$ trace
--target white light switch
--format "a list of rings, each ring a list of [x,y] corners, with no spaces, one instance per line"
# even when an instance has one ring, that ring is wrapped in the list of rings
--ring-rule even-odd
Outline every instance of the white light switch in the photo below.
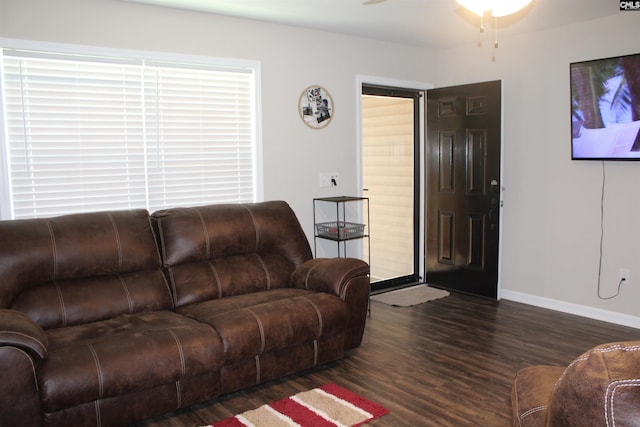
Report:
[[[320,173],[319,178],[319,186],[322,187],[337,187],[339,182],[338,180],[339,176],[337,172],[333,172],[329,173]]]

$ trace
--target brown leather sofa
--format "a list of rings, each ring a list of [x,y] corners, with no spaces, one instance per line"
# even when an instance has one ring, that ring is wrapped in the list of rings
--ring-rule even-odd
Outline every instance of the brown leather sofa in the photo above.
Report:
[[[546,366],[534,366],[525,368],[518,372],[513,382],[512,391],[513,425],[519,427],[549,426],[556,427],[568,427],[611,426],[624,427],[640,425],[640,341],[603,344],[595,347],[575,359],[568,367]]]
[[[286,203],[277,201],[254,204],[222,205],[164,210],[150,215],[144,210],[118,211],[69,215],[50,219],[0,221],[0,426],[111,426],[128,424],[338,359],[361,342],[367,313],[369,289],[368,264],[356,259],[313,259],[310,246],[295,215]]]

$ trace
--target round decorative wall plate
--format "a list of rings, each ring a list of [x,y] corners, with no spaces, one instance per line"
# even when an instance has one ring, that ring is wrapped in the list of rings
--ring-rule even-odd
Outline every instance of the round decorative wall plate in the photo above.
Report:
[[[333,102],[331,96],[325,88],[316,85],[305,88],[301,94],[299,100],[299,111],[301,118],[306,125],[314,129],[319,129],[328,125],[333,117]]]

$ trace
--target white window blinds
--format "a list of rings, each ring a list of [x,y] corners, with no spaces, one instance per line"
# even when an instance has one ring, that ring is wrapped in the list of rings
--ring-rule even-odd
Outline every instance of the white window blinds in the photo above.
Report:
[[[168,207],[233,202],[251,202],[256,200],[256,122],[255,67],[149,61],[144,58],[117,58],[5,50],[2,59],[2,79],[5,119],[5,150],[12,218],[51,216],[65,213],[143,207],[151,211]]]

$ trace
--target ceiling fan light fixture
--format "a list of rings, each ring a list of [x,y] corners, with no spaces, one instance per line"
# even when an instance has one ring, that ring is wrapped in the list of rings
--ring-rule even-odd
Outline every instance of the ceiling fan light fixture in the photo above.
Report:
[[[497,18],[500,17],[510,15],[521,10],[533,1],[531,0],[456,0],[456,2],[480,17],[480,32],[484,32],[484,14],[490,11],[495,20],[494,27],[494,47],[498,49],[498,34],[497,36],[498,27]]]
[[[489,1],[485,0],[456,0],[457,3],[462,6],[469,10],[475,14],[482,17],[487,9],[488,10],[488,6]]]
[[[533,0],[493,0],[492,16],[499,17],[510,15],[515,13],[521,10],[527,6]]]
[[[498,17],[509,15],[517,12],[527,6],[533,0],[456,0],[457,3],[474,13],[482,17],[487,12],[491,12],[491,16]]]

